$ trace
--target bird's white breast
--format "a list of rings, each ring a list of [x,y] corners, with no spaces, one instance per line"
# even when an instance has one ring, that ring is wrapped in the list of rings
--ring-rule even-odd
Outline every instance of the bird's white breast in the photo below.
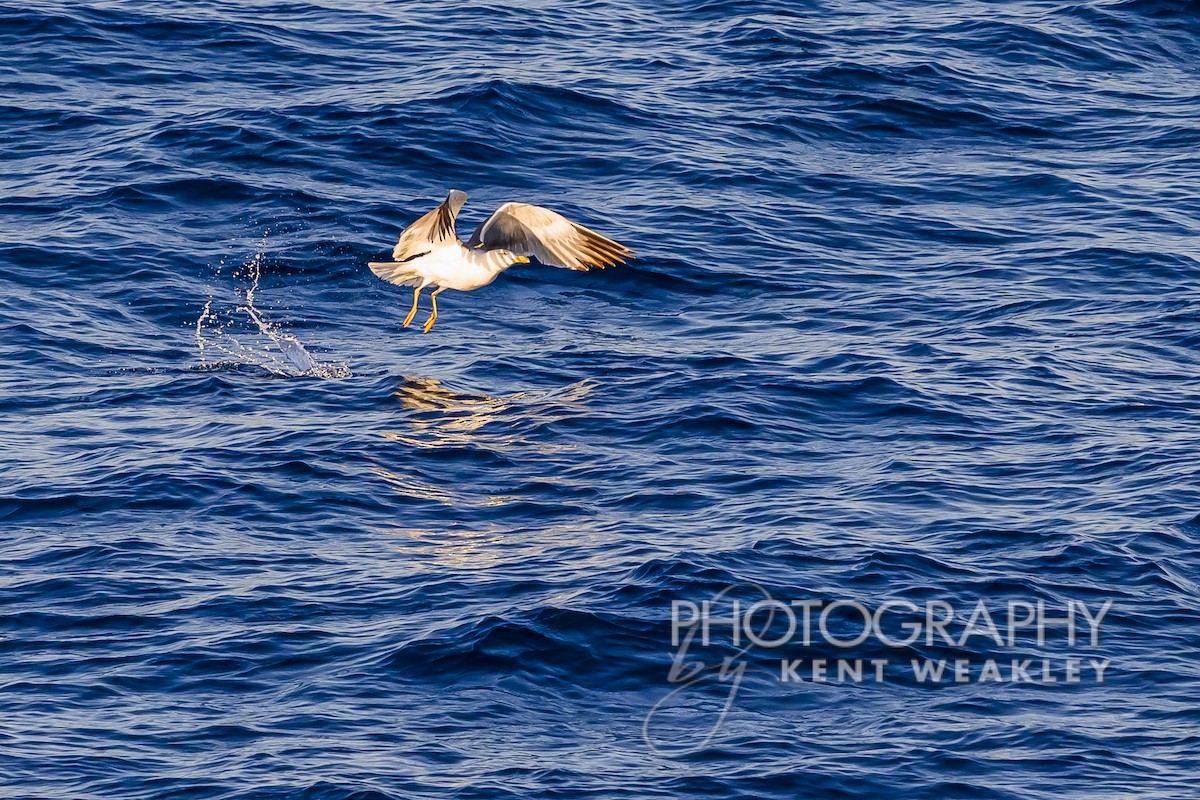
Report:
[[[462,291],[467,291],[481,287],[493,281],[505,265],[493,263],[496,259],[484,251],[469,250],[460,243],[456,242],[452,244],[436,248],[428,255],[414,261],[414,268],[424,277],[440,286]]]

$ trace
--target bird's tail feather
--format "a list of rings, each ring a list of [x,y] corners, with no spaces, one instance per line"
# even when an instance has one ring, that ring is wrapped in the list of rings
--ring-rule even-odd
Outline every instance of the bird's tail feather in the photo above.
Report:
[[[384,280],[399,285],[409,285],[421,282],[421,277],[413,271],[411,264],[403,262],[369,262],[369,267],[375,275]]]

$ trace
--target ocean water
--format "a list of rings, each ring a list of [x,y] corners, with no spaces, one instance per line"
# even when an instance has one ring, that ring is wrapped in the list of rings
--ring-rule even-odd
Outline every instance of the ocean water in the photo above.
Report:
[[[382,800],[389,798],[1200,798],[1200,194],[1200,5],[1169,0],[859,2],[834,0],[554,0],[544,3],[33,0],[0,6],[0,543],[0,796],[43,799]],[[468,191],[462,235],[506,199],[545,204],[636,249],[629,267],[581,272],[520,265],[477,292],[444,294],[432,333],[399,327],[411,297],[366,269],[452,187]],[[749,646],[719,620],[762,598],[824,602],[831,634],[853,639],[856,609],[894,600],[954,612],[957,625],[982,602],[1001,635],[963,638]],[[1049,617],[1100,612],[1096,640],[1010,638],[998,612],[1040,605]],[[791,681],[782,659],[880,660],[883,679],[822,680],[801,664]],[[718,609],[708,642],[671,641],[706,599]],[[908,664],[969,661],[971,680],[920,681]],[[784,607],[766,606],[768,631],[788,633]],[[1035,676],[1011,680],[1010,659],[1030,659]],[[1003,680],[983,680],[988,659],[1003,664]]]

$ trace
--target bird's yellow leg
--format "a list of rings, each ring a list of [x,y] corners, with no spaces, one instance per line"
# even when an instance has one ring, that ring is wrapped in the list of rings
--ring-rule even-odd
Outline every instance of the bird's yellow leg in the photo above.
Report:
[[[410,324],[415,316],[418,306],[418,301],[419,295],[423,286],[418,286],[414,291],[412,308],[404,320],[402,327],[407,328]]]
[[[437,295],[443,290],[440,287],[431,294],[432,312],[430,316],[424,325],[423,332],[427,334],[433,326],[438,317],[437,303],[436,301]]]

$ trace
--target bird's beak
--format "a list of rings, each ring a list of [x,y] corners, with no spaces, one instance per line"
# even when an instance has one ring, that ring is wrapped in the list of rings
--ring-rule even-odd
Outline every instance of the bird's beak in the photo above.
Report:
[[[516,256],[515,263],[522,264],[526,264],[530,263],[530,259],[525,256]]]

